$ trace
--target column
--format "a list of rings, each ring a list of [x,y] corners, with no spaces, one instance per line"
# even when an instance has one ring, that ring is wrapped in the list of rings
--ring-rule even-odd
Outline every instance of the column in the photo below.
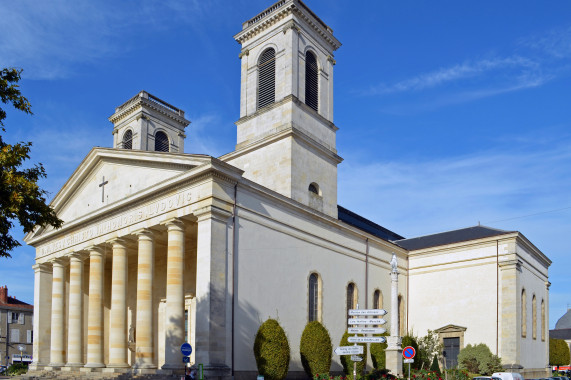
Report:
[[[154,239],[151,231],[145,229],[135,233],[138,237],[137,293],[136,328],[136,350],[135,367],[140,368],[156,368],[154,349],[153,315],[154,257]]]
[[[110,325],[109,334],[109,362],[108,367],[119,368],[124,368],[129,367],[127,360],[128,339],[127,332],[127,309],[126,305],[127,291],[127,276],[128,272],[127,253],[126,242],[122,239],[111,240],[113,253],[112,256],[112,277],[111,300]]]
[[[399,316],[398,293],[398,265],[396,256],[393,252],[393,256],[391,262],[392,267],[391,276],[391,308],[389,312],[391,317],[390,328],[391,333],[387,340],[388,346],[385,351],[386,359],[386,368],[390,370],[392,374],[398,377],[403,376],[401,338],[399,335]]]
[[[79,367],[83,366],[83,287],[83,274],[84,268],[82,254],[75,253],[70,256],[70,272],[69,295],[68,320],[68,326],[67,367]]]
[[[232,350],[231,344],[232,332],[231,308],[232,295],[227,292],[232,281],[231,274],[227,270],[231,267],[228,263],[231,247],[231,213],[220,209],[210,208],[198,216],[197,237],[197,267],[201,269],[197,271],[196,290],[196,324],[195,328],[196,350],[196,363],[204,363],[204,371],[207,377],[220,377],[231,376]]]
[[[63,259],[55,259],[52,263],[53,270],[52,277],[52,300],[51,323],[51,339],[50,362],[50,367],[60,367],[64,365],[64,356],[65,352],[64,345],[64,305],[65,283],[64,263]]]
[[[184,258],[184,225],[182,221],[175,219],[166,223],[168,231],[167,272],[166,297],[165,322],[165,364],[161,367],[164,369],[179,369],[184,367],[181,360],[180,347],[185,340],[184,333],[184,293],[183,280]]]
[[[33,345],[33,362],[30,369],[39,369],[50,362],[50,327],[51,321],[50,308],[52,288],[52,271],[49,264],[37,264],[33,266],[35,275],[34,288],[34,303],[33,330],[35,334]]]
[[[92,368],[97,368],[104,367],[103,358],[103,300],[104,278],[104,262],[105,258],[103,249],[98,247],[91,247],[89,250],[90,269],[89,270],[89,290],[88,313],[87,355],[87,362],[85,367]]]

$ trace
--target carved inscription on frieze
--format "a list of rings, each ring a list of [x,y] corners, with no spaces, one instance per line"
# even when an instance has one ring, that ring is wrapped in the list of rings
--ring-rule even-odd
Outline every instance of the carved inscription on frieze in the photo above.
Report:
[[[132,211],[117,215],[102,222],[68,235],[65,237],[47,245],[41,248],[39,256],[44,256],[108,233],[164,213],[174,209],[182,207],[192,203],[193,199],[193,195],[191,191],[187,190],[161,200],[156,201]]]

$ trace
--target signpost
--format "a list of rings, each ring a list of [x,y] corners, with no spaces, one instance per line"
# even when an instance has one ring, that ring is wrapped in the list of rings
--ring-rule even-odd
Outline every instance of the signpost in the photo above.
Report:
[[[356,364],[364,359],[357,355],[364,354],[364,347],[355,343],[383,343],[387,340],[383,337],[373,337],[359,336],[356,334],[381,334],[387,331],[386,329],[377,327],[366,327],[361,326],[357,327],[349,327],[347,331],[351,334],[355,334],[355,336],[348,337],[348,342],[355,344],[352,346],[342,346],[338,347],[333,351],[338,355],[351,355],[351,360],[354,362],[353,375],[354,380],[357,376],[356,371]],[[365,318],[372,316],[383,316],[387,314],[387,311],[383,309],[359,309],[357,304],[357,309],[350,309],[348,312],[348,325],[382,325],[386,323],[386,320],[379,318]],[[364,318],[353,318],[355,317],[366,317]]]
[[[416,351],[413,347],[409,346],[408,346],[403,349],[403,350],[402,354],[405,359],[404,362],[409,364],[408,365],[408,380],[410,380],[410,369],[411,363],[415,362],[414,361],[414,357],[416,353]]]
[[[386,339],[383,337],[360,337],[357,336],[353,337],[348,337],[348,342],[351,343],[385,343]]]

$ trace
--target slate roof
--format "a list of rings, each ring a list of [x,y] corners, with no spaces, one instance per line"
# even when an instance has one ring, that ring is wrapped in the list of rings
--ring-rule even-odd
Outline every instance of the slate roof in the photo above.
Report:
[[[6,301],[8,302],[2,302],[4,301],[0,300],[0,308],[8,307],[12,309],[22,309],[33,310],[34,306],[29,304],[10,296],[9,295]]]
[[[393,241],[396,244],[410,251],[449,244],[489,237],[502,235],[515,232],[517,231],[507,231],[480,225],[451,231],[428,235],[412,238]]]
[[[343,207],[338,205],[338,219],[365,232],[369,233],[384,240],[391,242],[395,240],[404,239],[404,237],[377,224]]]
[[[571,329],[571,309],[568,309],[566,313],[556,322],[555,328],[556,330],[563,329]]]
[[[567,340],[571,340],[571,328],[567,328],[569,329],[561,329],[549,330],[549,338],[562,339]]]

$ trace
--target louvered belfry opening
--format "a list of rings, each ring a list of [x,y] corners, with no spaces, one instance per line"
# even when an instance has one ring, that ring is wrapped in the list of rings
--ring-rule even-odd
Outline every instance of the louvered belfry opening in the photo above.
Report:
[[[160,152],[169,152],[169,141],[167,135],[163,132],[160,131],[155,134],[155,149],[153,150]]]
[[[305,88],[305,103],[310,107],[316,111],[318,111],[318,69],[316,57],[313,53],[308,51],[306,54],[306,65]]]
[[[275,102],[275,50],[271,47],[262,53],[258,66],[258,109],[259,109]]]
[[[124,149],[132,149],[132,142],[133,134],[131,130],[127,130],[123,136],[123,144],[122,144]]]

